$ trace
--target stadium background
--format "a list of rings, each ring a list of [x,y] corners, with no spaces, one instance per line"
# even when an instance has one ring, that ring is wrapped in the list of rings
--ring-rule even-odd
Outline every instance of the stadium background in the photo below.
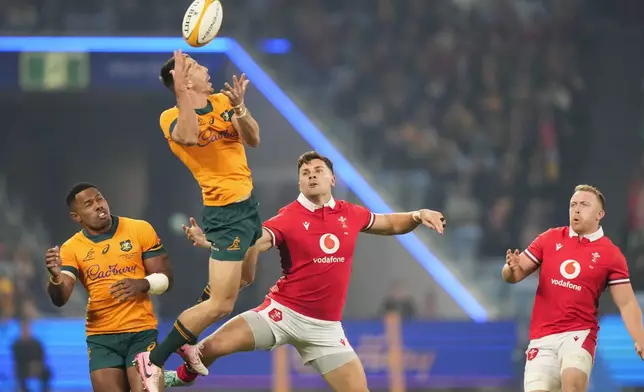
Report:
[[[193,56],[209,66],[215,87],[244,70],[253,83],[246,100],[262,128],[262,146],[248,152],[263,215],[266,219],[297,195],[295,161],[299,154],[313,147],[335,159],[340,180],[334,196],[363,203],[377,212],[424,207],[443,210],[450,222],[449,232],[442,239],[422,231],[401,240],[363,237],[359,242],[345,315],[347,334],[364,360],[373,390],[401,390],[392,375],[403,367],[407,390],[519,390],[535,279],[511,287],[498,278],[506,248],[524,247],[543,229],[567,223],[567,200],[575,183],[589,182],[602,188],[609,202],[604,229],[628,256],[634,287],[644,296],[644,158],[642,154],[644,131],[644,3],[636,0],[591,1],[571,0],[331,0],[239,0],[225,3],[224,37]],[[190,247],[176,227],[200,210],[200,193],[188,171],[172,156],[158,126],[158,114],[174,100],[157,81],[158,68],[180,42],[153,37],[176,37],[187,0],[163,4],[146,0],[22,0],[0,2],[0,111],[3,122],[0,160],[0,391],[14,390],[11,345],[18,335],[18,320],[30,320],[33,334],[44,346],[55,391],[90,391],[83,328],[85,299],[82,287],[64,309],[54,309],[43,290],[46,276],[42,254],[47,247],[61,243],[77,229],[68,218],[63,198],[72,183],[90,180],[102,189],[116,214],[145,218],[156,227],[171,255],[176,273],[174,290],[157,301],[157,313],[168,322],[197,298],[204,284],[205,253]],[[284,390],[284,384],[272,384],[284,359],[292,391],[325,388],[290,352],[242,354],[219,362],[201,388]],[[644,371],[608,295],[602,302],[602,331],[592,387],[595,391],[635,390],[644,384]],[[260,260],[256,283],[241,293],[236,312],[255,306],[279,275],[278,259],[272,251]],[[401,330],[383,320],[388,311],[401,316]],[[103,38],[82,41],[77,36],[148,37],[144,40]],[[55,39],[28,40],[24,36],[61,36]],[[395,337],[402,338],[403,354],[396,351]]]

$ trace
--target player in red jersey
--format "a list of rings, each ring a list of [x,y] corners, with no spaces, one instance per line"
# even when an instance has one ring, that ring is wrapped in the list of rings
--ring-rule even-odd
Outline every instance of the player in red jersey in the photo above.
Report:
[[[570,201],[569,212],[569,226],[551,229],[538,236],[524,252],[508,250],[502,273],[503,279],[509,283],[518,283],[539,269],[539,278],[530,327],[530,343],[526,352],[527,358],[524,377],[524,388],[526,392],[575,391],[586,391],[594,359],[598,327],[598,305],[601,294],[608,287],[629,333],[634,341],[636,353],[643,359],[644,333],[642,322],[642,313],[631,286],[626,260],[619,249],[604,234],[599,222],[604,216],[604,197],[597,188],[587,185],[578,185]]]
[[[264,223],[263,234],[257,245],[260,253],[276,246],[280,252],[283,275],[271,289],[263,304],[232,319],[202,341],[203,365],[210,366],[217,358],[237,352],[269,349],[290,343],[297,349],[304,363],[309,364],[322,375],[332,389],[338,391],[368,391],[366,377],[360,361],[345,336],[341,322],[349,281],[356,239],[361,232],[382,235],[398,235],[410,232],[422,224],[442,234],[445,226],[445,220],[440,212],[425,209],[408,213],[374,214],[365,208],[345,201],[335,200],[330,193],[335,182],[332,162],[314,151],[302,155],[298,161],[300,195],[296,200],[280,210],[278,215]],[[187,236],[197,245],[206,248],[211,247],[193,220],[192,227],[186,229]],[[198,376],[185,365],[177,369],[178,378],[188,383]]]

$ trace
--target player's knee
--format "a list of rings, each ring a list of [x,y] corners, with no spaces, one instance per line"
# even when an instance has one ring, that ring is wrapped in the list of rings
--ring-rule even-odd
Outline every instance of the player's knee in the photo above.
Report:
[[[219,298],[212,297],[205,301],[208,307],[208,314],[212,316],[216,320],[220,319],[229,315],[233,310],[236,299],[236,295],[235,297],[231,297]]]
[[[204,364],[208,361],[212,361],[213,362],[217,359],[228,354],[227,352],[226,341],[216,334],[212,334],[202,341],[203,347],[201,350],[201,352]]]

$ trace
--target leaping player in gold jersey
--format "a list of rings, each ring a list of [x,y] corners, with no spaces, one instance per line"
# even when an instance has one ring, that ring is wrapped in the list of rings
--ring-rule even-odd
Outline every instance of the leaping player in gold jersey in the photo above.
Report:
[[[161,68],[161,79],[165,86],[176,95],[177,105],[163,112],[160,119],[160,125],[173,153],[189,168],[202,190],[203,202],[202,224],[208,240],[212,245],[209,263],[209,284],[205,292],[205,300],[185,311],[179,316],[167,337],[151,351],[136,355],[137,368],[147,392],[158,392],[164,389],[163,366],[172,353],[177,352],[195,372],[206,376],[209,370],[201,364],[199,348],[196,344],[199,336],[205,329],[231,312],[236,301],[240,287],[249,281],[244,277],[255,275],[244,270],[255,268],[257,253],[253,246],[263,233],[257,202],[252,193],[253,185],[246,157],[244,144],[255,148],[259,143],[259,127],[244,103],[244,94],[250,81],[242,74],[240,78],[233,76],[233,87],[227,83],[221,93],[213,94],[208,69],[178,50]]]

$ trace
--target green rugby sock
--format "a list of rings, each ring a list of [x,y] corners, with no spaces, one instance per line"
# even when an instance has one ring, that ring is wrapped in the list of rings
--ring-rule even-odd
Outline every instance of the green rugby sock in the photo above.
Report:
[[[199,338],[185,328],[181,322],[177,320],[172,329],[165,339],[150,352],[150,361],[155,365],[162,368],[170,356],[185,344],[195,345]]]

